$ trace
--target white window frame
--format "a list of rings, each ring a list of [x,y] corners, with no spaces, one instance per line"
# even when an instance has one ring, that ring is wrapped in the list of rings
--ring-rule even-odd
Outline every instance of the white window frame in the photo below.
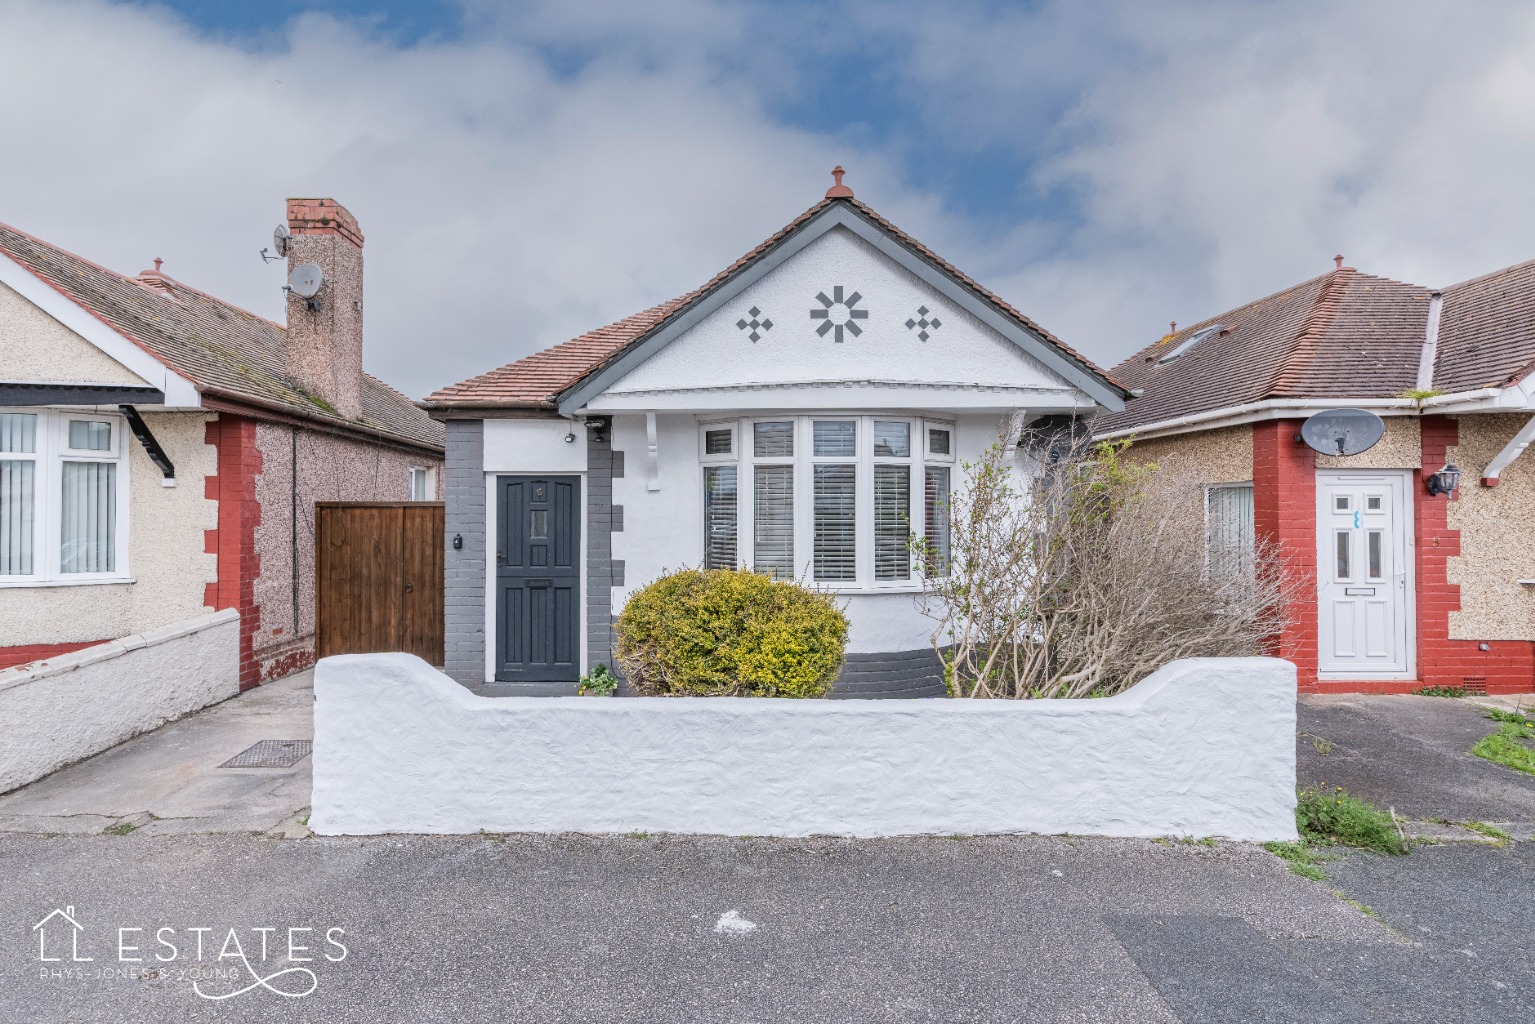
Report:
[[[408,471],[408,500],[429,502],[436,500],[436,481],[434,467],[424,466],[411,466]],[[418,499],[414,495],[416,474],[421,474],[424,479],[424,488],[426,496]]]
[[[923,576],[914,558],[908,579],[875,580],[874,469],[875,463],[910,466],[908,517],[911,531],[920,536],[925,528],[924,489],[926,464],[956,465],[958,436],[955,423],[906,413],[875,413],[828,410],[807,414],[770,412],[730,419],[698,421],[699,467],[695,493],[702,502],[705,466],[737,465],[737,561],[751,568],[755,533],[754,513],[755,466],[794,464],[794,576],[819,589],[839,593],[916,593],[923,589]],[[849,581],[819,581],[814,578],[814,466],[818,463],[856,463],[855,548],[856,579]],[[856,440],[854,457],[813,455],[813,425],[816,421],[854,421]],[[793,456],[755,456],[753,424],[760,422],[793,422],[795,434]],[[911,431],[911,453],[908,457],[874,456],[874,421],[907,422]],[[731,455],[705,455],[705,431],[728,427],[733,430]],[[948,430],[951,450],[944,456],[928,453],[929,429]],[[697,532],[695,564],[703,564],[705,541],[701,527]],[[958,484],[951,474],[951,488]]]
[[[126,419],[117,413],[28,406],[0,408],[0,413],[37,415],[36,450],[30,457],[35,463],[34,477],[33,573],[26,575],[0,575],[0,588],[121,583],[131,581],[130,501],[131,495]],[[115,483],[114,570],[108,573],[62,573],[62,544],[63,464],[67,462],[102,462],[116,465]],[[109,450],[75,449],[69,447],[69,424],[74,421],[108,421],[112,427]],[[26,460],[30,456],[22,453],[0,453],[0,458]]]

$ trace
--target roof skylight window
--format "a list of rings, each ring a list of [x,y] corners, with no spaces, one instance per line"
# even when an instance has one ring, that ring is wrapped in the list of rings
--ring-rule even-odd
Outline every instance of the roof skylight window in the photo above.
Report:
[[[1217,324],[1195,332],[1176,347],[1158,360],[1159,365],[1169,363],[1181,357],[1205,340],[1220,333],[1224,329],[1223,325]]]

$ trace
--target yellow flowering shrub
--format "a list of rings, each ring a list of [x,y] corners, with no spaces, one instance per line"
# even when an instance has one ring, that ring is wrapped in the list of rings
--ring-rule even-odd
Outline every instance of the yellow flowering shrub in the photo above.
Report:
[[[636,691],[643,695],[720,695],[813,698],[826,696],[843,660],[849,624],[830,596],[748,571],[686,569],[663,576],[632,595],[618,620],[615,659]]]

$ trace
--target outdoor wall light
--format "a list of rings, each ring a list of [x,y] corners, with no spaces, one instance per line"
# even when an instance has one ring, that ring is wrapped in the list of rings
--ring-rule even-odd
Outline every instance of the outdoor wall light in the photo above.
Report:
[[[463,546],[463,539],[461,534],[455,534],[452,541],[452,545],[455,550],[461,550]]]
[[[1450,496],[1458,489],[1461,472],[1455,464],[1447,464],[1438,472],[1428,477],[1426,481],[1427,493],[1432,496],[1443,495]]]
[[[576,435],[572,432],[568,432],[564,437],[564,441],[567,443],[574,443],[576,439]]]

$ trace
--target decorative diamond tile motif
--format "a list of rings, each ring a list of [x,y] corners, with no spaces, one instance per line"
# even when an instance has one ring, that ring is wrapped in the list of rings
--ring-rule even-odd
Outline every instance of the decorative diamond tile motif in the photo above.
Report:
[[[862,298],[856,291],[844,298],[844,286],[834,286],[832,298],[828,298],[824,292],[819,293],[816,297],[822,308],[812,308],[809,312],[810,319],[823,321],[815,332],[821,337],[833,332],[835,343],[843,343],[845,330],[854,337],[861,335],[862,330],[855,321],[869,318],[868,310],[855,308]]]
[[[288,768],[312,753],[312,740],[262,740],[221,764],[219,768]]]
[[[741,318],[736,325],[739,330],[750,331],[748,338],[754,343],[760,340],[764,333],[773,328],[773,321],[763,316],[759,307],[753,306],[747,311],[747,315],[751,319]]]
[[[930,332],[934,332],[942,326],[938,316],[929,317],[930,311],[925,305],[918,307],[916,318],[910,318],[904,323],[908,330],[917,330],[917,335],[920,341],[926,342],[931,336]]]

